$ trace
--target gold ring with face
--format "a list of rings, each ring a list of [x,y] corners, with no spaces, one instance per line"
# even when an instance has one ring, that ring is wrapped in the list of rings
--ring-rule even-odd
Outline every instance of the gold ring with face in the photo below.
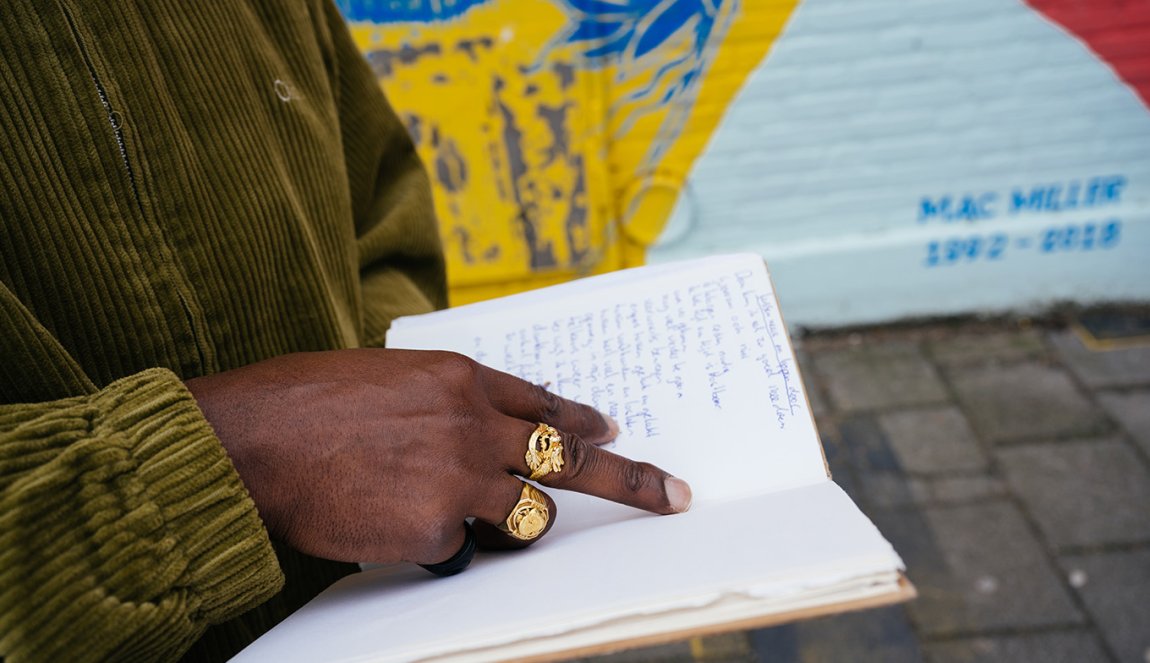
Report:
[[[558,473],[562,470],[563,462],[563,444],[561,436],[555,428],[540,422],[530,437],[525,458],[527,465],[531,472],[529,476],[530,480],[537,480],[553,472]]]
[[[549,521],[549,510],[546,499],[543,493],[530,484],[524,483],[519,500],[506,519],[498,528],[520,540],[532,540],[538,537],[546,528]]]

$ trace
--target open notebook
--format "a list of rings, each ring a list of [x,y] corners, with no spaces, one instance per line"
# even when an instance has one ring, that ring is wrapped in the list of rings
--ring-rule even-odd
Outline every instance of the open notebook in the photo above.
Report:
[[[756,255],[732,255],[623,271],[441,312],[396,320],[388,336],[388,347],[454,350],[612,414],[622,427],[613,451],[653,463],[691,483],[695,501],[689,513],[659,517],[587,496],[550,489],[559,513],[551,532],[529,549],[510,553],[480,553],[465,573],[441,580],[410,564],[378,568],[343,579],[241,653],[235,661],[362,661],[550,659],[676,639],[707,632],[770,624],[906,600],[914,595],[897,554],[850,498],[830,480],[796,363],[764,262]]]

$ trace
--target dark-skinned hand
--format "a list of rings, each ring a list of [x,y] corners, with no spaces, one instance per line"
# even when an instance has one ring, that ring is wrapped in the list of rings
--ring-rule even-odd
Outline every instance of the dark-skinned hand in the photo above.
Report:
[[[583,492],[664,515],[688,509],[692,497],[687,484],[652,465],[629,460],[596,446],[614,438],[618,427],[593,408],[554,395],[547,390],[450,352],[362,349],[286,355],[186,382],[238,471],[271,535],[303,552],[332,560],[387,563],[401,561],[431,564],[450,558],[463,544],[465,518],[474,517],[481,546],[515,548],[526,544],[496,529],[519,500],[523,476],[530,474],[524,457],[528,439],[540,421],[559,429],[564,444],[564,469],[539,480],[545,486]],[[555,504],[548,496],[552,524],[555,520]]]

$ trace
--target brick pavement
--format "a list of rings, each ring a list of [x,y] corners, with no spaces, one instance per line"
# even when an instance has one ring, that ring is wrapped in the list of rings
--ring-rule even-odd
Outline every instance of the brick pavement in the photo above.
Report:
[[[909,604],[754,631],[735,633],[599,657],[597,663],[635,663],[649,661],[870,661],[959,663],[993,661],[1090,661],[1150,663],[1150,345],[1092,352],[1072,331],[1011,321],[884,328],[809,336],[800,343],[800,359],[833,475],[898,549],[921,596]]]

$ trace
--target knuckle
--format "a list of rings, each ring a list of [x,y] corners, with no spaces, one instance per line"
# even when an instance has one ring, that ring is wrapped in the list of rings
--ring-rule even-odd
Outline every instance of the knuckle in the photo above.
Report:
[[[474,407],[465,405],[460,407],[449,408],[446,414],[450,423],[450,427],[454,432],[452,436],[453,439],[466,439],[466,436],[482,429],[482,421],[483,417],[478,413]]]
[[[537,403],[537,409],[543,421],[548,422],[555,421],[561,416],[563,408],[563,403],[560,397],[541,385],[533,385],[533,388]]]
[[[478,364],[470,358],[459,353],[447,351],[437,351],[438,368],[437,372],[444,378],[450,381],[458,383],[469,383],[475,380],[478,372]]]
[[[564,451],[567,457],[566,462],[570,472],[564,474],[571,478],[585,476],[594,469],[587,466],[594,464],[592,459],[594,455],[585,440],[580,436],[572,434],[567,436],[564,445]]]
[[[643,464],[629,461],[622,463],[621,474],[622,485],[629,493],[641,493],[647,485],[648,481],[649,473]]]

